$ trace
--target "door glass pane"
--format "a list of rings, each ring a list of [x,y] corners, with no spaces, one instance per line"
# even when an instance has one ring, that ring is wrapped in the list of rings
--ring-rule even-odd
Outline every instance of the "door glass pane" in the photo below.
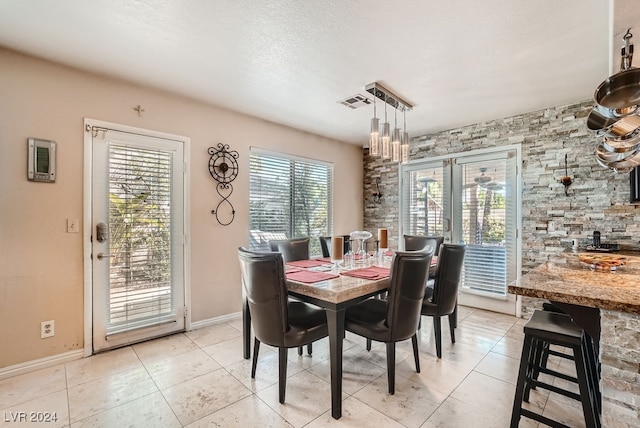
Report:
[[[170,152],[136,148],[111,144],[109,150],[109,252],[110,256],[108,314],[107,332],[126,330],[175,313],[175,305],[171,287],[172,271],[171,254],[172,250],[171,205],[172,156]]]
[[[465,256],[462,286],[468,290],[502,296],[506,296],[507,273],[506,268],[506,238],[505,229],[507,216],[506,207],[506,164],[505,159],[497,159],[461,164],[462,192],[461,216],[462,232],[462,239],[467,245]]]
[[[443,222],[445,205],[444,200],[445,190],[443,176],[443,169],[440,165],[439,167],[427,168],[417,170],[409,171],[407,183],[405,187],[405,193],[406,203],[404,211],[403,228],[403,233],[409,235],[432,235],[443,236]]]

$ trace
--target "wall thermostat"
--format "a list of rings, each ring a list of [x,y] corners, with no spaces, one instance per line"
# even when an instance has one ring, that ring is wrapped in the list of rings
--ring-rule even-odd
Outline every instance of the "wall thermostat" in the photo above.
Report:
[[[28,138],[28,179],[32,181],[43,182],[55,182],[56,176],[56,142],[48,140],[44,140],[35,138]]]

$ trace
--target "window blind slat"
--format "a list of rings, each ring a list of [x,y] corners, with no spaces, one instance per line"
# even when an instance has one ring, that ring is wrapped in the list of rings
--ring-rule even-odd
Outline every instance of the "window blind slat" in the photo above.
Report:
[[[170,152],[110,144],[109,152],[109,188],[110,196],[109,213],[110,275],[109,322],[107,332],[121,331],[138,325],[142,322],[174,314],[175,307],[171,286],[171,208],[172,156]]]
[[[308,236],[312,237],[329,235],[331,231],[332,199],[332,167],[325,163],[262,152],[251,151],[250,158],[250,248],[257,251],[269,251],[268,240],[287,239]],[[320,255],[319,241],[312,239],[310,249],[312,255]]]

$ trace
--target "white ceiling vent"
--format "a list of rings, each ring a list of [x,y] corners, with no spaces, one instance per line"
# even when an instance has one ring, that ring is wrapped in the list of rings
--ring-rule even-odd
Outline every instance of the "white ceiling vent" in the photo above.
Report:
[[[357,109],[357,108],[371,104],[371,100],[365,96],[360,94],[355,95],[347,98],[343,100],[337,102],[340,103],[352,109]]]

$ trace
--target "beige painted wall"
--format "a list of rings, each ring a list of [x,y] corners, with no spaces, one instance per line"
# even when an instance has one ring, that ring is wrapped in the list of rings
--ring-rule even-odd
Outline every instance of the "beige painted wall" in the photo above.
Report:
[[[341,234],[362,228],[362,151],[360,147],[306,133],[167,93],[76,70],[0,48],[0,368],[83,348],[83,250],[82,233],[66,234],[66,218],[83,218],[83,118],[90,118],[190,137],[190,189],[192,321],[200,321],[239,312],[241,307],[240,277],[235,248],[248,244],[248,158],[250,146],[333,162],[335,175],[334,216],[334,231]],[[237,213],[233,223],[226,227],[219,225],[210,213],[219,199],[208,171],[207,148],[221,142],[239,152],[239,173],[231,199]],[[28,137],[50,139],[58,142],[57,181],[53,184],[29,182],[26,177],[26,141]],[[56,336],[48,339],[40,339],[40,322],[51,319],[56,321]],[[132,108],[139,104],[146,110],[140,118]]]

